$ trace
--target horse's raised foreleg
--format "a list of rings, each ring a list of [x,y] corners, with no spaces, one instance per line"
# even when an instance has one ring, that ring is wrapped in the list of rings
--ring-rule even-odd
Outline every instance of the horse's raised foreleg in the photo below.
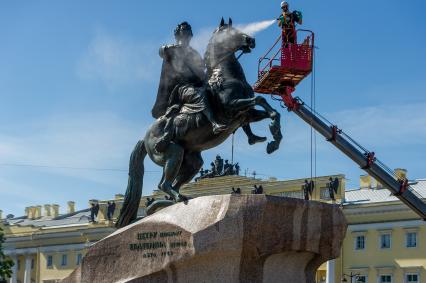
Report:
[[[253,109],[256,104],[256,99],[257,98],[253,97],[252,98],[240,99],[234,99],[226,103],[224,103],[231,112],[232,113],[244,113]],[[257,143],[266,141],[266,137],[261,137],[254,134],[251,129],[249,123],[246,123],[242,125],[243,130],[247,136],[248,138],[248,143],[251,145]],[[232,92],[232,89],[228,90]],[[265,117],[269,117],[268,115]]]
[[[256,96],[255,99],[255,104],[265,109],[269,116],[269,118],[273,119],[277,116],[279,120],[280,114],[273,108],[272,108],[265,98],[261,96]]]
[[[243,124],[242,127],[243,131],[244,131],[248,138],[248,143],[251,145],[262,142],[266,141],[267,138],[266,137],[262,137],[258,136],[253,133],[249,124],[247,123],[248,124]]]
[[[256,98],[248,98],[246,99],[234,99],[230,101],[228,102],[230,103],[225,104],[230,110],[235,111],[244,111],[249,108],[254,107],[256,104]]]
[[[262,137],[255,135],[252,131],[249,123],[256,122],[263,120],[270,117],[268,113],[268,112],[261,110],[257,110],[253,108],[248,111],[246,117],[247,117],[245,122],[246,123],[242,125],[243,132],[244,131],[248,138],[248,143],[251,145],[257,143],[266,141],[267,137]]]
[[[280,115],[275,109],[270,106],[266,99],[260,96],[255,97],[256,105],[257,105],[265,109],[272,121],[271,122],[269,126],[271,134],[272,134],[274,140],[268,143],[267,148],[267,153],[269,154],[277,150],[279,147],[282,137],[280,122]]]
[[[247,114],[245,122],[248,123],[258,122],[264,120],[264,119],[268,119],[270,118],[270,114],[267,112],[263,110],[258,110],[253,108],[248,111],[247,110]]]

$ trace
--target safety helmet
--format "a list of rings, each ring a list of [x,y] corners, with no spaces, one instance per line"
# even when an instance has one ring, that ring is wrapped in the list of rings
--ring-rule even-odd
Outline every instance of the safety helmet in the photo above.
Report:
[[[288,3],[289,2],[283,1],[281,3],[281,8],[285,6],[289,6]]]
[[[183,23],[178,24],[174,31],[175,38],[176,37],[191,37],[193,36],[192,29],[190,24],[186,22],[181,22]]]

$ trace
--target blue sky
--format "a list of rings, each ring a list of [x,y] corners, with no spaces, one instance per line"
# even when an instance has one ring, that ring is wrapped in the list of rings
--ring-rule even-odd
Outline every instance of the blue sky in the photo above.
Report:
[[[279,1],[2,1],[0,7],[0,206],[4,213],[22,214],[25,206],[58,202],[64,210],[67,200],[76,200],[78,208],[85,208],[90,198],[107,199],[126,190],[128,157],[134,145],[152,121],[150,114],[157,90],[161,61],[157,51],[160,45],[173,42],[173,30],[177,23],[185,20],[190,22],[195,33],[194,46],[203,50],[206,37],[219,22],[222,16],[231,16],[235,24],[244,24],[276,18],[279,14]],[[408,169],[410,178],[425,178],[426,139],[425,54],[426,2],[422,0],[402,1],[389,0],[365,1],[290,1],[290,8],[303,11],[304,27],[316,31],[316,77],[317,109],[372,151],[391,168],[402,167]],[[255,171],[263,178],[274,176],[280,179],[303,178],[310,175],[310,129],[293,114],[282,110],[284,139],[280,150],[270,156],[265,153],[266,144],[248,145],[242,131],[237,131],[235,158],[241,165],[242,170]],[[317,175],[346,173],[349,188],[356,188],[361,170],[347,158],[318,136],[317,141]],[[274,26],[256,34],[257,46],[253,52],[240,58],[250,83],[256,81],[257,60],[278,36],[279,28]],[[160,179],[160,168],[147,161],[144,194],[149,194]],[[230,160],[231,144],[229,140],[219,147],[203,153],[206,165],[219,153]],[[295,92],[306,101],[310,101],[310,82],[308,78]],[[267,121],[254,126],[255,133],[268,136]],[[38,165],[58,168],[11,165]],[[277,103],[270,100],[273,107],[280,108]]]

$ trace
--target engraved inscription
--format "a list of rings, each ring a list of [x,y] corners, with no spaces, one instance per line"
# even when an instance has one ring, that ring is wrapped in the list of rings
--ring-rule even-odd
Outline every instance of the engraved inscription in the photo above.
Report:
[[[188,247],[188,243],[179,239],[182,235],[181,229],[176,231],[150,231],[137,233],[136,240],[139,242],[129,243],[129,250],[134,251],[143,252],[143,258],[148,258],[153,259],[159,257],[173,256],[180,252],[184,248]]]

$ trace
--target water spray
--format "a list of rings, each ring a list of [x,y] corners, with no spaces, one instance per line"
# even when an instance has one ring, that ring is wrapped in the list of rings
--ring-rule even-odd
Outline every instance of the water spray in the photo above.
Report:
[[[252,36],[259,32],[264,30],[266,29],[276,22],[276,19],[271,19],[273,20],[266,20],[252,23],[241,25],[237,25],[236,28],[240,30],[242,32]]]

